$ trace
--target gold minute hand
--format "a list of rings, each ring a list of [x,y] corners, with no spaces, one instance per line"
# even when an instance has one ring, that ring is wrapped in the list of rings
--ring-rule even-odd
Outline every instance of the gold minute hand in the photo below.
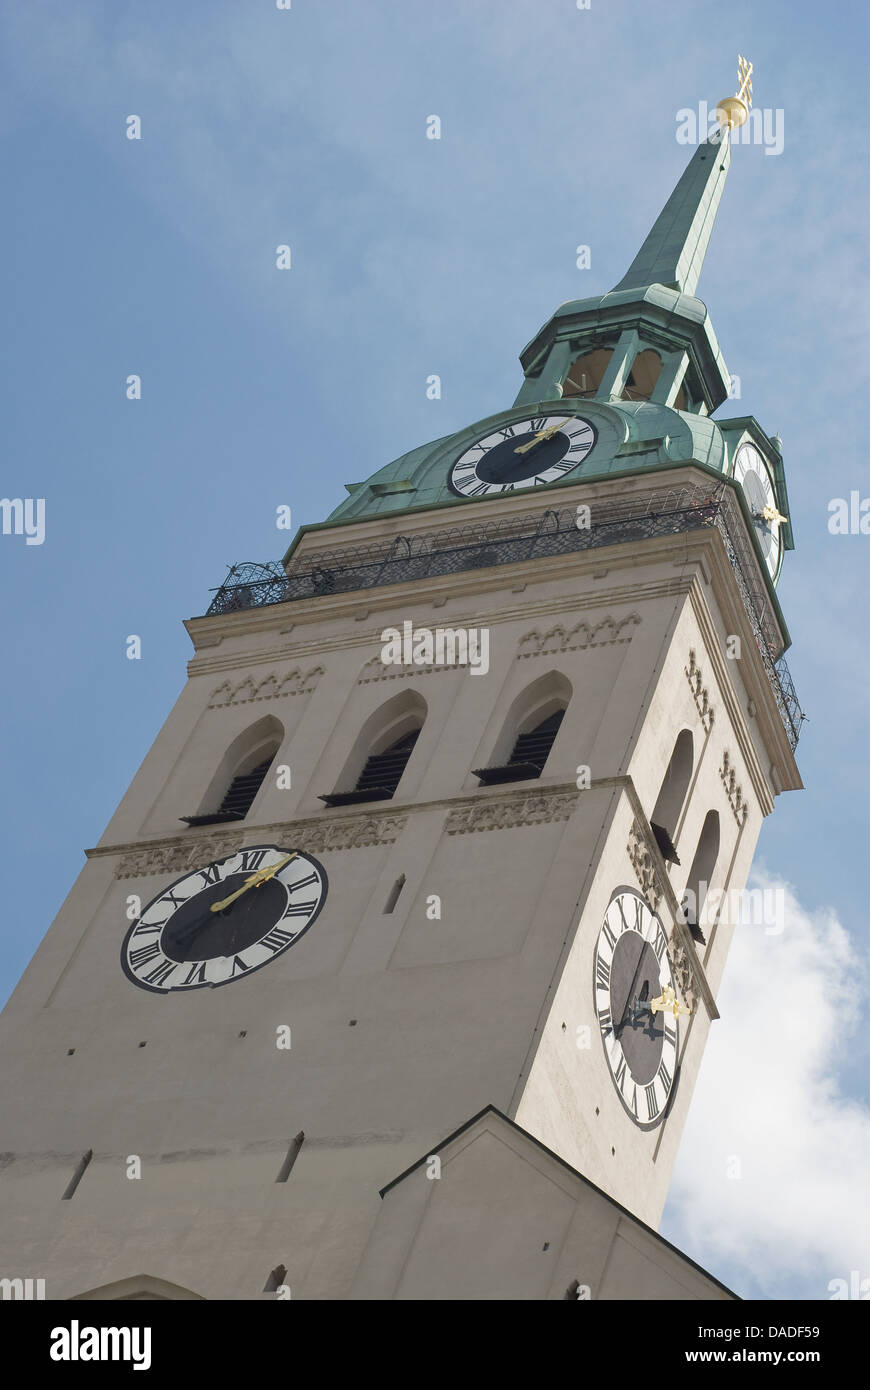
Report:
[[[229,906],[251,888],[259,885],[271,878],[281,868],[298,856],[295,851],[274,864],[256,872],[248,878],[243,886],[232,894],[216,903],[210,904],[210,911],[214,913],[220,911]]]
[[[550,438],[561,430],[565,422],[561,420],[559,423],[544,430],[537,431],[534,438],[528,443],[514,449],[515,454],[523,454],[529,451],[535,447],[542,441]]]

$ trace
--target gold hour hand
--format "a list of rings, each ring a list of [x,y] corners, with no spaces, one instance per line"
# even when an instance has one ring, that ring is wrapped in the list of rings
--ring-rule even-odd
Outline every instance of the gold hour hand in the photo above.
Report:
[[[258,886],[272,877],[278,871],[298,855],[294,852],[266,868],[259,870],[249,877],[241,888],[224,899],[210,905],[210,912],[215,913],[221,911],[233,903],[252,887]]]
[[[561,429],[564,423],[560,421],[559,423],[541,431],[537,431],[535,437],[528,443],[514,449],[515,454],[523,454],[531,450],[544,440],[552,438],[554,434],[558,433]]]

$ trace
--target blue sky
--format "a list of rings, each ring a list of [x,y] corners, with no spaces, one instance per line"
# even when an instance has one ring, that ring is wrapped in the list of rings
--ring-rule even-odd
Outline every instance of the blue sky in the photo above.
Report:
[[[828,500],[870,490],[863,425],[868,373],[867,166],[860,156],[869,23],[861,8],[801,3],[597,0],[581,12],[572,0],[294,0],[289,12],[272,4],[63,3],[17,0],[0,15],[0,105],[7,205],[0,232],[7,281],[3,362],[3,495],[46,498],[46,543],[1,535],[6,896],[0,999],[10,992],[182,687],[191,647],[180,620],[203,612],[231,562],[279,558],[288,537],[275,528],[275,507],[291,504],[296,525],[323,519],[355,482],[410,448],[511,405],[522,380],[516,355],[562,300],[604,292],[621,277],[692,151],[676,142],[677,111],[730,93],[738,50],[754,60],[756,104],[784,112],[783,153],[738,145],[699,289],[743,395],[718,414],[750,414],[782,436],[797,550],[788,556],[779,592],[794,642],[788,661],[809,720],[798,753],[807,791],[781,797],[760,838],[758,869],[793,892],[796,950],[775,960],[749,951],[742,982],[730,967],[714,1041],[726,1059],[757,1032],[740,1074],[746,1087],[792,1083],[772,1068],[778,1035],[757,1023],[789,1008],[776,985],[794,971],[826,992],[826,1009],[806,1017],[817,1106],[866,1153],[868,1045],[861,1021],[868,938],[865,920],[868,537],[828,534]],[[696,1171],[679,1166],[664,1232],[740,1291],[825,1298],[828,1280],[870,1266],[867,1202],[855,1174],[840,1173],[834,1146],[806,1156],[779,1231],[819,1207],[811,1239],[777,1245],[773,1228],[752,1267],[705,1226],[703,1212],[717,1190],[697,1175],[705,1150],[693,1117],[685,1141]],[[837,1241],[824,1235],[830,1174],[864,1212]],[[698,1126],[737,1124],[706,1101],[727,1069],[710,1046],[697,1094]],[[741,1208],[762,1224],[783,1183],[761,1176]],[[292,245],[293,271],[275,271],[275,246]],[[142,401],[124,398],[127,374],[142,375]],[[142,117],[142,141],[124,138],[128,114]],[[143,660],[126,660],[125,638],[141,635]],[[442,140],[424,138],[428,115],[441,116]],[[576,270],[575,246],[591,246],[591,269]],[[426,399],[429,374],[443,377],[442,400]]]

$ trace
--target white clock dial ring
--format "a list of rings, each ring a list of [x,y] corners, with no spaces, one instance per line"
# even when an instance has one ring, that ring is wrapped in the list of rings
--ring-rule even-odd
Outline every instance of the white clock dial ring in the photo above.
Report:
[[[520,489],[547,485],[564,479],[580,466],[593,448],[597,438],[596,426],[581,416],[562,412],[537,416],[511,423],[492,431],[467,448],[451,466],[448,481],[450,489],[457,495],[470,498],[494,497]]]

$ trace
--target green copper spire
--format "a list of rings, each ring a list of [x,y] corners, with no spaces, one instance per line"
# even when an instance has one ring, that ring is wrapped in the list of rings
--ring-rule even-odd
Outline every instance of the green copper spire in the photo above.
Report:
[[[660,284],[694,297],[728,170],[731,155],[729,133],[725,131],[699,146],[623,279],[614,288],[614,292],[643,288],[653,284]]]

